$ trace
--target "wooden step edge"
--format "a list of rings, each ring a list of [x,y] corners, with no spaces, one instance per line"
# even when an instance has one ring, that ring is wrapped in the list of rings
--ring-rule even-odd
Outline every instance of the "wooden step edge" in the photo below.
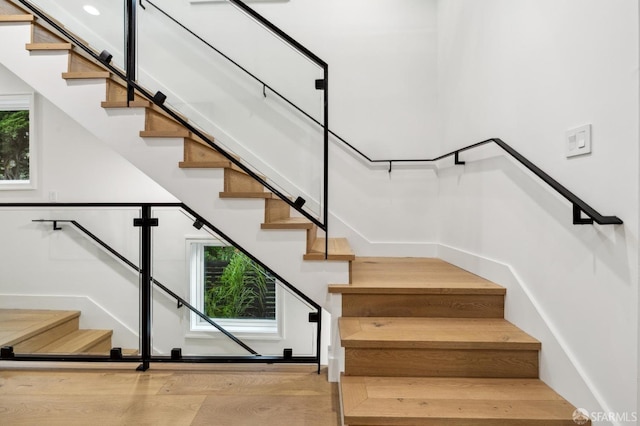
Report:
[[[172,131],[154,130],[146,130],[140,131],[139,135],[140,137],[171,138],[180,138],[191,137],[191,133],[185,129],[183,130]]]
[[[88,330],[78,330],[63,337],[37,350],[37,353],[47,353],[51,354],[58,353],[66,353],[70,354],[75,353],[86,353],[91,352],[91,349],[107,340],[111,339],[113,332],[112,330]]]
[[[262,223],[260,228],[265,230],[272,229],[298,229],[305,230],[312,229],[313,225],[308,219],[299,217],[294,217],[290,218],[277,220],[267,223]]]
[[[139,100],[135,100],[130,102],[124,101],[105,101],[101,102],[101,107],[105,109],[118,108],[146,108],[150,105],[150,101]]]
[[[273,194],[269,192],[220,192],[219,195],[220,198],[236,199],[249,198],[261,198],[265,199],[269,198],[273,198]]]
[[[62,78],[67,80],[82,79],[100,79],[104,78],[105,79],[110,78],[111,73],[107,71],[88,71],[84,72],[66,72],[62,73]]]
[[[223,160],[219,161],[197,161],[193,162],[193,161],[189,162],[183,161],[179,162],[179,168],[192,168],[196,169],[201,168],[217,168],[217,169],[230,167],[231,162],[227,160]]]
[[[505,426],[517,424],[523,426],[564,426],[575,425],[573,418],[575,407],[538,379],[437,378],[419,377],[381,377],[349,376],[342,373],[339,385],[345,425],[422,425]],[[591,425],[590,421],[583,424]]]
[[[324,260],[339,261],[351,261],[355,259],[355,255],[352,250],[346,238],[329,238],[328,250],[328,254],[325,260],[325,238],[317,238],[314,242],[312,248],[307,253],[303,255],[303,260],[320,261]]]
[[[430,287],[426,286],[404,287],[400,284],[397,286],[391,285],[385,286],[360,284],[356,285],[352,284],[329,284],[328,289],[329,293],[338,294],[413,294],[450,295],[488,295],[503,296],[507,293],[505,288],[477,288],[471,287],[465,288],[440,286],[442,287]]]
[[[26,50],[33,51],[50,51],[55,50],[68,51],[72,49],[72,43],[27,43],[25,46]]]
[[[33,15],[25,14],[23,15],[0,15],[0,22],[33,22],[35,21],[35,17]]]
[[[435,349],[539,351],[542,343],[504,319],[490,318],[440,318],[418,317],[411,318],[393,317],[340,317],[338,323],[342,346],[346,348],[385,348],[408,349]]]
[[[22,334],[10,341],[4,342],[3,345],[11,346],[16,345],[21,342],[23,342],[48,331],[60,325],[73,320],[80,316],[80,311],[52,311],[52,317],[44,321],[40,321],[32,326],[22,331]]]

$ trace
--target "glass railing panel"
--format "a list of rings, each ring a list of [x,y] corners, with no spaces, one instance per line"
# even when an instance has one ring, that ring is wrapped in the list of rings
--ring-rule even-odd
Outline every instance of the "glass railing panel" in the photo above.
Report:
[[[315,89],[315,80],[323,78],[323,69],[310,62],[236,8],[226,3],[217,3],[204,10],[191,9],[192,17],[178,16],[187,25],[193,25],[205,43],[147,2],[143,2],[147,10],[138,10],[138,77],[140,84],[151,92],[162,91],[167,97],[166,104],[187,118],[196,128],[213,137],[217,144],[240,157],[244,165],[266,178],[269,185],[292,199],[300,197],[307,201],[303,209],[315,218],[324,221],[322,214],[324,178],[323,156],[324,139],[321,127],[215,51],[209,45],[214,45],[230,57],[268,83],[315,119],[323,121],[323,91]],[[168,13],[176,13],[180,9],[176,2],[164,2]]]
[[[92,0],[67,0],[58,2],[43,0],[27,0],[33,5],[44,12],[62,25],[69,31],[84,41],[97,53],[106,50],[113,55],[113,63],[124,70],[125,61],[124,22],[124,1]]]
[[[256,355],[282,357],[286,349],[290,349],[293,357],[315,357],[317,350],[317,323],[309,323],[309,314],[318,311],[303,300],[273,275],[206,226],[194,227],[195,219],[180,210],[168,208],[155,208],[152,215],[159,220],[158,227],[153,229],[153,277],[156,282],[153,293],[153,355],[169,357],[175,348],[179,348],[183,357],[243,357]],[[170,293],[178,296],[226,331],[228,335],[175,299]]]
[[[13,346],[16,355],[30,354],[43,356],[67,354],[89,356],[109,356],[111,348],[122,347],[124,357],[137,356],[139,349],[139,273],[97,242],[96,237],[137,264],[139,255],[139,230],[133,227],[133,218],[140,216],[139,209],[125,208],[0,207],[0,221],[4,243],[0,247],[2,277],[0,284],[0,346]]]

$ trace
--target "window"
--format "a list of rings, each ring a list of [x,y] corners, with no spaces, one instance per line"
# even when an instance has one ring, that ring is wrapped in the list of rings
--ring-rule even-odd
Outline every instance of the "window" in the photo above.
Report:
[[[32,114],[33,108],[33,95],[0,95],[0,189],[30,189],[35,188],[35,157]]]
[[[257,334],[263,337],[270,334],[274,336],[278,334],[278,287],[275,277],[234,247],[222,244],[218,241],[190,240],[187,245],[190,257],[191,300],[196,307],[230,332],[241,334]],[[213,327],[197,315],[191,314],[191,331],[215,331]]]

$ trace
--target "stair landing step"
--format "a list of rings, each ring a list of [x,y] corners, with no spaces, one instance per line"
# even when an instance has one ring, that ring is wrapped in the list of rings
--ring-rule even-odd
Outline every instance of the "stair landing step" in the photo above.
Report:
[[[91,352],[92,349],[101,343],[107,347],[110,347],[110,340],[113,333],[112,330],[92,330],[77,330],[38,350],[37,353],[62,354],[84,353]]]
[[[356,258],[346,238],[329,238],[328,251],[328,256],[326,260],[351,261]],[[325,260],[325,238],[317,238],[310,249],[303,257],[304,260]]]
[[[81,312],[77,311],[43,310],[13,309],[0,309],[0,346],[11,346],[35,336],[68,321],[79,317]]]
[[[505,294],[505,288],[439,259],[431,258],[392,258],[370,257],[357,257],[352,263],[351,284],[334,284],[329,286],[329,291],[333,293],[355,293],[384,294],[388,293],[409,294]]]
[[[349,425],[388,425],[473,426],[504,426],[509,425],[528,426],[555,425],[576,426],[572,418],[575,407],[538,379],[498,379],[382,377],[342,376],[340,383],[345,423]]]
[[[339,326],[342,345],[346,348],[390,348],[425,349],[514,350],[540,350],[541,343],[504,319],[492,318],[414,318],[392,317],[386,318],[364,317],[340,317]]]

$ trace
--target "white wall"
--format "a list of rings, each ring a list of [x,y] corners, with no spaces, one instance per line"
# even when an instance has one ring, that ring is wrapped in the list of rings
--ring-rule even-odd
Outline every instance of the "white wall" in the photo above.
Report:
[[[441,211],[439,234],[440,244],[510,265],[540,316],[552,331],[544,334],[541,367],[542,378],[577,405],[592,411],[632,412],[637,410],[638,266],[638,3],[624,0],[610,1],[449,0],[438,3],[440,111],[443,127],[442,152],[495,136],[503,139],[606,216],[614,213],[625,221],[624,226],[572,226],[570,205],[494,149],[482,155],[462,155],[468,164],[441,170],[439,187]],[[589,122],[593,127],[593,154],[568,160],[564,155],[564,131]],[[540,328],[538,321],[511,309],[507,298],[507,316],[529,332]],[[564,362],[548,357],[559,345],[575,368],[563,369]]]

